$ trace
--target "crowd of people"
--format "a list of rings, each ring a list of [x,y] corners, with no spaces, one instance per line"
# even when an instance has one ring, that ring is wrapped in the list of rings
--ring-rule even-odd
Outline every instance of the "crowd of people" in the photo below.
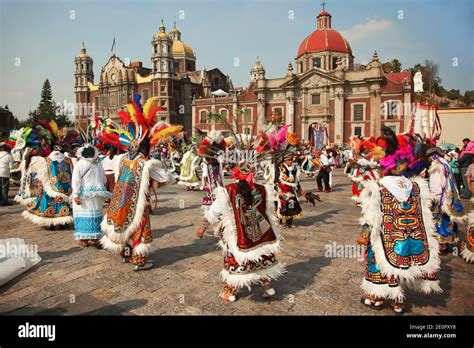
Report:
[[[276,295],[271,283],[286,272],[284,265],[277,260],[281,249],[281,229],[291,229],[303,212],[303,199],[315,205],[321,192],[330,193],[334,169],[342,166],[353,182],[352,198],[362,209],[362,233],[357,242],[365,246],[366,269],[361,287],[364,293],[362,303],[374,309],[381,309],[385,300],[389,300],[396,313],[403,313],[405,287],[409,285],[425,294],[441,291],[436,275],[441,263],[440,254],[448,254],[458,243],[459,225],[467,226],[466,236],[460,245],[462,258],[473,263],[472,215],[461,203],[459,191],[464,199],[472,196],[474,142],[464,138],[464,148],[445,151],[436,146],[435,138],[409,133],[395,135],[389,128],[383,128],[383,135],[377,138],[353,137],[350,147],[325,147],[317,149],[308,141],[302,141],[284,125],[272,123],[266,131],[252,132],[253,136],[236,134],[229,124],[228,137],[217,131],[205,132],[198,129],[196,138],[184,137],[182,126],[155,121],[155,114],[163,108],[155,105],[158,99],[150,97],[143,106],[138,95],[124,111],[119,112],[120,123],[98,117],[91,121],[87,130],[58,129],[55,123],[38,120],[36,126],[13,131],[0,149],[0,205],[8,205],[9,181],[17,182],[20,188],[14,200],[24,207],[23,217],[32,223],[47,229],[62,229],[74,224],[74,238],[81,249],[91,246],[112,251],[137,271],[150,269],[154,264],[148,259],[153,248],[150,217],[158,203],[157,191],[162,185],[178,183],[188,190],[202,191],[202,222],[196,233],[198,238],[203,238],[207,232],[218,236],[225,264],[220,274],[224,284],[220,297],[226,301],[237,301],[239,288],[260,284],[265,298]],[[304,190],[301,185],[301,173],[315,180],[314,190]]]

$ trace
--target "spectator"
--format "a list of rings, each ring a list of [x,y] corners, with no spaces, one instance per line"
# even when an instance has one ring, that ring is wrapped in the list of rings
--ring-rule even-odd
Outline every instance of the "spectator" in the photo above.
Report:
[[[471,141],[468,137],[463,140],[464,145],[458,159],[459,166],[462,177],[463,185],[463,190],[461,194],[461,198],[470,199],[471,195],[469,188],[470,184],[467,180],[466,172],[468,168],[471,164],[473,160],[474,156],[474,141]]]
[[[316,179],[317,184],[319,192],[323,191],[323,181],[324,183],[324,188],[325,192],[329,193],[331,188],[329,182],[330,178],[329,174],[331,169],[331,166],[333,159],[331,159],[331,164],[325,149],[323,149],[320,155],[319,161],[320,163],[320,169]]]
[[[10,171],[13,167],[13,159],[10,153],[10,147],[4,143],[0,143],[0,206],[7,206],[12,204],[8,202],[9,183],[10,177]]]
[[[474,192],[474,162],[472,162],[469,166],[466,172],[466,176],[468,184],[469,184],[468,189],[470,190],[471,196]],[[471,199],[472,201],[472,198]]]

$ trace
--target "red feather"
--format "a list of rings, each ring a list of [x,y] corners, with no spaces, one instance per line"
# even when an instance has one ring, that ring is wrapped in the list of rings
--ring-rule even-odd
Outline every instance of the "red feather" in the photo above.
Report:
[[[129,103],[131,103],[135,111],[135,116],[138,124],[142,126],[143,130],[147,130],[148,129],[148,125],[143,115],[143,113],[136,103],[132,101]]]
[[[160,111],[165,111],[166,109],[166,107],[160,106],[155,106],[149,113],[149,115],[147,115],[147,121],[148,125],[150,128],[154,126],[155,123],[154,118],[157,112]]]
[[[126,150],[126,147],[122,144],[121,144],[119,140],[119,136],[116,134],[111,134],[103,133],[98,135],[99,139],[103,142],[114,147],[121,148],[119,149]]]
[[[53,131],[51,126],[48,121],[41,119],[36,119],[36,123],[37,123],[50,132],[52,138],[54,139],[55,137],[55,135]]]
[[[125,111],[119,111],[117,114],[120,118],[121,119],[123,124],[128,127],[128,125],[131,121],[131,117],[129,113]]]

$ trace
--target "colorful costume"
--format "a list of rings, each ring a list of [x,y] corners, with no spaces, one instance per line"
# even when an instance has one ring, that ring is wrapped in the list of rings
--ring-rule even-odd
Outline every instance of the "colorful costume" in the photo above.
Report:
[[[202,200],[202,209],[207,210],[215,199],[214,190],[218,187],[224,187],[223,181],[222,158],[225,151],[226,145],[224,138],[219,131],[211,131],[210,134],[205,137],[199,146],[199,154],[204,157],[201,164],[202,176],[202,184],[204,192]]]
[[[465,217],[462,204],[459,198],[459,194],[457,190],[455,179],[449,165],[438,153],[432,154],[432,161],[428,172],[430,189],[434,197],[433,210],[436,229],[438,234],[437,238],[440,244],[441,252],[446,253],[450,245],[455,243],[458,230],[458,222],[462,222]]]
[[[174,126],[161,122],[155,124],[154,117],[157,111],[164,109],[160,106],[152,108],[153,103],[157,102],[158,98],[149,98],[142,110],[139,100],[139,95],[135,102],[128,102],[128,112],[119,112],[119,116],[127,128],[127,130],[109,127],[105,128],[106,133],[100,137],[104,142],[128,147],[129,153],[119,156],[115,170],[116,182],[114,187],[110,204],[101,224],[101,228],[105,235],[101,238],[101,243],[105,249],[122,255],[124,259],[134,265],[135,270],[149,269],[154,265],[147,261],[147,257],[152,250],[152,237],[149,214],[151,210],[149,192],[152,180],[162,184],[169,181],[168,172],[162,166],[160,161],[153,159],[147,160],[145,156],[149,151],[150,145],[155,145],[167,137],[181,132],[183,126]]]
[[[276,292],[271,286],[271,281],[276,279],[285,272],[284,266],[277,260],[276,255],[280,250],[280,238],[277,220],[274,211],[275,203],[277,199],[273,185],[261,185],[254,182],[257,163],[265,158],[273,149],[272,158],[280,161],[285,152],[280,149],[280,145],[286,149],[289,142],[295,143],[296,136],[292,134],[287,142],[287,126],[282,131],[272,132],[268,136],[261,131],[254,139],[250,136],[244,141],[242,137],[236,135],[224,119],[223,123],[227,125],[233,136],[233,147],[228,152],[229,156],[238,156],[243,153],[251,154],[255,161],[241,160],[232,170],[232,178],[239,180],[224,187],[218,187],[214,189],[215,200],[205,213],[203,219],[203,227],[199,228],[197,232],[198,237],[202,238],[205,230],[213,228],[215,235],[220,237],[219,246],[223,249],[224,261],[224,268],[221,272],[221,276],[224,282],[224,291],[219,295],[222,299],[233,302],[237,299],[236,294],[239,289],[246,286],[250,289],[251,285],[260,283],[264,291],[263,297],[272,297]],[[213,115],[217,118],[223,119],[221,115]]]
[[[366,270],[361,286],[364,292],[363,303],[371,308],[380,309],[385,299],[390,299],[392,307],[396,313],[404,313],[404,286],[409,286],[425,294],[442,292],[436,277],[436,273],[440,266],[439,250],[432,213],[430,209],[432,197],[427,181],[421,177],[411,180],[408,176],[417,176],[426,166],[423,156],[425,145],[420,138],[410,133],[396,135],[389,127],[382,127],[383,136],[377,140],[372,152],[385,154],[380,160],[380,164],[386,176],[378,181],[369,180],[364,183],[365,187],[360,196],[362,211],[362,232],[358,242],[366,246],[365,256]]]
[[[32,161],[29,174],[30,178],[38,179],[39,184],[36,188],[39,195],[27,203],[27,209],[22,213],[25,218],[42,227],[50,227],[60,225],[66,225],[73,222],[72,214],[69,202],[69,197],[72,192],[71,183],[73,167],[71,160],[58,151],[53,151],[47,158],[37,157]]]
[[[298,166],[294,163],[290,166],[285,163],[281,163],[279,166],[279,178],[277,186],[278,198],[278,216],[280,220],[285,220],[290,226],[292,219],[301,217],[302,211],[297,195],[301,192],[301,187],[299,181],[300,174]]]
[[[367,241],[367,248],[365,253],[366,267],[365,275],[361,286],[366,296],[365,301],[371,301],[372,305],[385,299],[391,299],[394,306],[402,306],[405,297],[403,288],[405,283],[426,294],[442,291],[436,278],[436,273],[440,266],[439,247],[430,208],[431,202],[431,195],[427,184],[424,179],[419,178],[412,181],[402,176],[386,176],[378,183],[374,181],[368,181],[361,195],[362,210],[363,236]]]
[[[86,145],[78,150],[77,155],[79,159],[77,163],[74,167],[72,178],[72,191],[74,226],[75,230],[74,235],[75,240],[79,241],[81,246],[86,246],[89,240],[96,240],[102,237],[102,232],[100,227],[103,217],[103,206],[104,200],[110,198],[111,194],[107,191],[105,186],[107,182],[102,164],[98,160],[98,150],[91,145]],[[75,203],[77,197],[80,204]]]
[[[185,186],[189,189],[193,189],[200,186],[199,178],[197,172],[199,166],[200,158],[196,153],[196,149],[193,145],[186,153],[184,153],[183,157],[180,163],[181,167],[181,170],[179,178],[179,185]]]
[[[274,196],[273,189],[270,185],[266,186],[254,184],[251,193],[252,200],[251,205],[244,197],[238,182],[224,186],[225,188],[219,187],[215,189],[216,199],[205,215],[205,221],[211,224],[217,223],[220,240],[219,244],[223,251],[224,259],[224,268],[221,272],[221,276],[225,284],[224,291],[233,296],[242,287],[260,283],[266,283],[277,278],[284,273],[284,268],[275,256],[280,250],[280,242],[279,231],[273,211],[273,204]]]
[[[301,168],[302,172],[306,174],[307,177],[314,177],[316,174],[318,168],[316,164],[313,160],[314,160],[314,156],[312,152],[312,148],[309,144],[305,149],[304,153],[303,154],[303,159],[301,163]]]
[[[121,156],[116,173],[117,180],[112,195],[111,202],[101,224],[102,230],[105,234],[101,241],[104,248],[116,253],[121,253],[124,257],[130,256],[130,263],[137,266],[144,266],[148,255],[152,250],[151,246],[152,238],[149,214],[150,210],[150,198],[148,193],[150,186],[150,179],[163,183],[168,181],[169,177],[165,169],[161,168],[161,162],[157,160],[146,160],[142,154],[127,154]],[[131,249],[131,255],[124,251],[128,245]]]

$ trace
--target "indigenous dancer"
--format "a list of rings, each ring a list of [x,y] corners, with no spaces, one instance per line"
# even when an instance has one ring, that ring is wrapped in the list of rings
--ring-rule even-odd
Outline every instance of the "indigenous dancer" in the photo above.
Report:
[[[361,224],[363,223],[362,233],[358,243],[366,245],[365,259],[366,263],[365,277],[360,285],[364,292],[361,302],[373,309],[381,309],[385,299],[390,300],[391,306],[396,313],[404,313],[404,285],[406,284],[425,294],[442,292],[436,277],[436,271],[440,268],[439,249],[433,219],[430,209],[431,196],[427,182],[419,177],[413,180],[403,176],[414,168],[415,159],[413,154],[417,144],[409,135],[399,135],[398,140],[391,129],[384,127],[386,157],[380,161],[386,175],[377,182],[371,179],[365,183],[365,189],[361,192],[362,212]]]
[[[149,214],[150,210],[150,198],[148,193],[153,179],[161,185],[166,183],[169,179],[168,173],[162,166],[160,160],[148,159],[151,144],[155,145],[160,141],[160,137],[176,134],[182,130],[182,126],[155,125],[154,117],[159,107],[151,108],[156,98],[149,98],[142,111],[136,103],[132,102],[128,103],[128,112],[121,112],[117,113],[128,130],[105,127],[107,134],[100,137],[104,141],[128,147],[129,152],[121,156],[115,172],[117,178],[108,210],[101,224],[101,228],[105,235],[101,238],[101,243],[104,248],[113,252],[121,254],[124,262],[130,262],[134,267],[135,271],[146,270],[153,267],[153,263],[148,261],[148,256],[152,249],[152,237]]]
[[[199,179],[197,172],[199,165],[200,158],[197,151],[196,147],[193,143],[188,151],[184,153],[183,157],[180,164],[181,166],[181,170],[178,184],[181,185],[186,186],[188,191],[197,188],[199,189],[200,184]]]
[[[294,227],[293,223],[293,219],[301,217],[302,211],[298,198],[298,194],[302,195],[302,189],[299,180],[300,174],[299,169],[293,161],[293,153],[288,153],[284,156],[283,161],[279,166],[279,175],[277,191],[278,193],[278,216],[280,220],[280,223],[286,222],[286,227],[290,228]]]
[[[312,150],[311,144],[307,141],[306,141],[304,146],[303,159],[301,163],[301,168],[302,172],[306,174],[306,177],[311,177],[311,178],[315,176],[317,171],[317,166],[315,162],[314,161],[314,156]]]
[[[257,163],[265,158],[267,153],[271,150],[278,150],[279,145],[286,140],[286,129],[284,140],[271,133],[271,138],[262,132],[253,140],[244,140],[235,134],[232,128],[228,126],[234,138],[233,150],[239,158],[242,153],[252,153],[254,161],[244,160],[239,162],[232,170],[232,177],[238,181],[222,187],[214,188],[215,200],[205,214],[203,218],[203,227],[199,229],[197,235],[201,238],[203,234],[202,230],[213,228],[216,234],[220,239],[219,246],[223,249],[224,261],[224,268],[221,273],[224,284],[224,291],[219,295],[223,300],[233,302],[237,300],[237,293],[239,289],[245,286],[249,288],[254,284],[261,284],[264,298],[271,297],[276,293],[270,282],[276,279],[285,272],[284,266],[275,258],[280,249],[280,238],[277,220],[274,211],[276,196],[273,185],[261,185],[254,182]],[[235,158],[234,153],[230,157]]]
[[[216,223],[220,239],[219,245],[223,249],[224,257],[224,268],[220,274],[224,282],[224,291],[219,295],[223,300],[233,302],[237,299],[237,291],[244,286],[250,288],[254,284],[261,284],[264,298],[275,296],[275,291],[271,285],[271,281],[276,279],[284,273],[284,268],[277,259],[276,255],[280,250],[280,236],[273,210],[274,191],[271,185],[263,186],[253,182],[254,170],[249,164],[241,164],[233,169],[233,177],[239,180],[224,187],[218,187],[214,190],[216,199],[205,214],[203,221],[205,228]]]
[[[58,228],[64,227],[73,222],[72,214],[69,202],[69,197],[72,192],[71,183],[73,167],[71,159],[65,157],[60,146],[55,145],[52,152],[45,158],[38,156],[31,161],[29,173],[30,178],[37,177],[39,186],[37,189],[38,195],[33,199],[28,201],[23,216],[35,224],[44,227],[52,229],[57,226]]]
[[[110,198],[111,194],[107,191],[105,186],[107,181],[102,165],[98,160],[99,152],[97,148],[90,144],[86,144],[77,151],[78,162],[74,167],[72,178],[72,191],[74,226],[75,228],[74,237],[80,247],[84,248],[90,245],[100,247],[99,240],[102,236],[100,225],[103,218],[103,206],[104,200]]]
[[[202,200],[202,209],[207,210],[215,199],[214,194],[215,187],[223,187],[222,156],[221,156],[225,149],[225,142],[223,137],[220,132],[215,131],[211,131],[209,135],[205,138],[203,140],[199,146],[199,152],[202,157],[203,155],[203,160],[201,164],[202,174],[202,184],[204,192]]]
[[[440,245],[440,253],[445,256],[449,251],[449,246],[456,242],[458,229],[458,222],[463,222],[465,217],[462,204],[460,200],[454,177],[449,165],[443,157],[445,155],[440,148],[432,147],[427,151],[427,155],[430,166],[428,171],[429,175],[429,186],[434,199],[433,210],[436,229],[438,234],[437,238]]]

